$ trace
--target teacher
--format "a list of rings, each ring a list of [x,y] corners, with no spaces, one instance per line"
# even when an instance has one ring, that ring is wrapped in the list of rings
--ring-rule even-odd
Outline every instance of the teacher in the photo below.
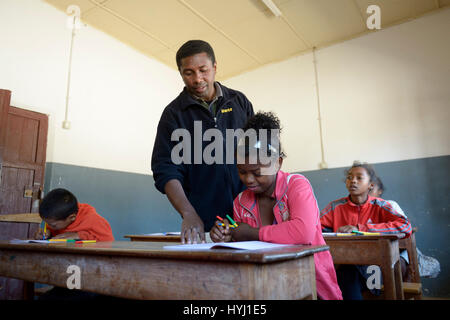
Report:
[[[243,93],[226,87],[215,80],[217,65],[213,49],[207,42],[200,40],[190,40],[181,46],[176,54],[177,66],[185,86],[182,92],[164,109],[159,122],[152,155],[151,165],[156,188],[167,196],[172,205],[182,217],[181,236],[182,243],[205,242],[205,232],[212,228],[217,215],[224,216],[232,213],[233,200],[244,188],[239,178],[234,158],[230,163],[226,156],[226,129],[240,129],[254,113],[252,105]],[[177,135],[173,135],[175,130],[183,135],[183,148],[181,154],[177,153],[180,142]],[[222,150],[211,151],[211,143],[223,146]],[[210,154],[216,159],[212,164],[210,160],[205,162],[205,155]],[[213,138],[204,136],[206,130],[215,133]],[[182,156],[182,160],[174,159],[175,154]],[[224,156],[217,161],[219,154]],[[233,136],[233,147],[236,141]],[[224,139],[216,142],[215,139]]]

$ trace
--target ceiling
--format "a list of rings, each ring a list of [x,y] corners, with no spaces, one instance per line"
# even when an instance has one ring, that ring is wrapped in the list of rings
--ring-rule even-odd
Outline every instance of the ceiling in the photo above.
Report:
[[[311,51],[313,47],[320,48],[372,32],[366,28],[366,21],[369,16],[366,12],[368,5],[377,4],[381,10],[381,27],[384,28],[413,19],[430,12],[450,6],[450,0],[272,0],[283,14],[277,18],[261,0],[43,0],[65,12],[69,5],[76,5],[80,8],[82,21],[112,36],[143,53],[160,61],[176,69],[175,54],[178,48],[186,41],[192,39],[201,39],[209,42],[214,49],[218,63],[217,79],[222,80],[276,61],[280,61],[296,55]]]

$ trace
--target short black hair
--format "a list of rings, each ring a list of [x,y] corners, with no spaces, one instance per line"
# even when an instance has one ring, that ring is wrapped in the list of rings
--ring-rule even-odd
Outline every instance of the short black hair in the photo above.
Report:
[[[377,175],[374,179],[373,183],[377,186],[380,191],[381,189],[381,193],[384,193],[385,189],[384,185],[380,177],[378,176]]]
[[[71,192],[67,190],[62,188],[58,188],[51,191],[45,196],[41,203],[39,207],[39,213],[42,218],[48,218],[58,220],[64,220],[70,215],[78,212],[78,203],[77,199]]]
[[[267,144],[266,148],[268,156],[278,155],[281,157],[285,157],[285,154],[282,152],[280,138],[281,130],[281,126],[279,118],[272,112],[266,112],[260,111],[250,118],[247,121],[243,129],[244,133],[250,130],[255,130],[256,136],[256,141],[261,141],[260,132],[262,129],[266,130],[267,138],[266,140]],[[246,157],[250,155],[251,151],[250,140],[249,136],[244,136],[244,141],[240,142],[238,146],[240,154]],[[270,146],[271,139],[275,139],[278,144],[278,148],[275,154],[272,154],[273,150]],[[276,137],[272,137],[272,129],[278,130],[277,131]]]
[[[178,50],[176,54],[176,61],[178,69],[180,71],[181,63],[181,59],[192,56],[196,54],[202,53],[206,53],[211,60],[213,65],[216,61],[215,56],[213,49],[209,43],[205,41],[201,40],[189,40],[181,46]]]
[[[368,174],[370,178],[370,182],[374,182],[376,177],[377,177],[374,169],[372,165],[366,162],[356,161],[354,161],[352,166],[347,170],[345,172],[345,177],[347,177],[351,170],[352,169],[356,167],[361,167],[365,169]]]

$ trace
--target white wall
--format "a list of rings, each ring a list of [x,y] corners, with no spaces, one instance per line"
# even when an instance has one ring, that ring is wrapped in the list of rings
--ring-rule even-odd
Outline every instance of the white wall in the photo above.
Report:
[[[450,8],[434,14],[371,34],[316,51],[318,72],[325,155],[329,167],[350,166],[354,159],[375,163],[445,155],[450,154]],[[288,155],[283,166],[288,171],[316,170],[321,160],[317,105],[312,54],[309,53],[226,80],[224,84],[243,91],[253,103],[256,110],[275,111],[283,124],[282,142]]]
[[[89,26],[79,31],[75,39],[69,119],[72,124],[72,130],[63,130],[68,59],[71,31],[66,28],[66,14],[43,2],[36,0],[0,0],[0,88],[12,90],[12,105],[44,113],[50,114],[47,161],[146,174],[150,173],[150,159],[157,125],[163,108],[181,91],[183,84],[177,72]],[[317,51],[320,94],[322,112],[325,159],[330,167],[348,166],[356,159],[372,162],[382,162],[445,155],[450,154],[450,133],[448,124],[450,120],[450,8],[441,12],[323,49]],[[321,159],[317,108],[312,54],[309,53],[229,79],[224,84],[244,92],[254,104],[256,110],[272,110],[278,114],[284,128],[282,142],[287,153],[284,169],[289,171],[316,170]]]
[[[181,91],[183,84],[178,73],[164,65],[140,53],[107,35],[89,26],[78,31],[74,41],[69,117],[72,127],[69,131],[61,128],[64,117],[66,89],[71,31],[66,26],[67,15],[42,1],[32,0],[0,0],[0,88],[12,91],[11,105],[39,112],[49,114],[49,125],[47,161],[91,167],[149,174],[151,154],[157,126],[163,108]]]

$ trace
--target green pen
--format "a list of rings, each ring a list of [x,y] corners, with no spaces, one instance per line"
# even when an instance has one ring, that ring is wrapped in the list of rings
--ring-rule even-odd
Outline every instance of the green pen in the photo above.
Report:
[[[225,216],[230,220],[230,221],[232,224],[233,225],[236,227],[238,226],[236,222],[228,215]]]

